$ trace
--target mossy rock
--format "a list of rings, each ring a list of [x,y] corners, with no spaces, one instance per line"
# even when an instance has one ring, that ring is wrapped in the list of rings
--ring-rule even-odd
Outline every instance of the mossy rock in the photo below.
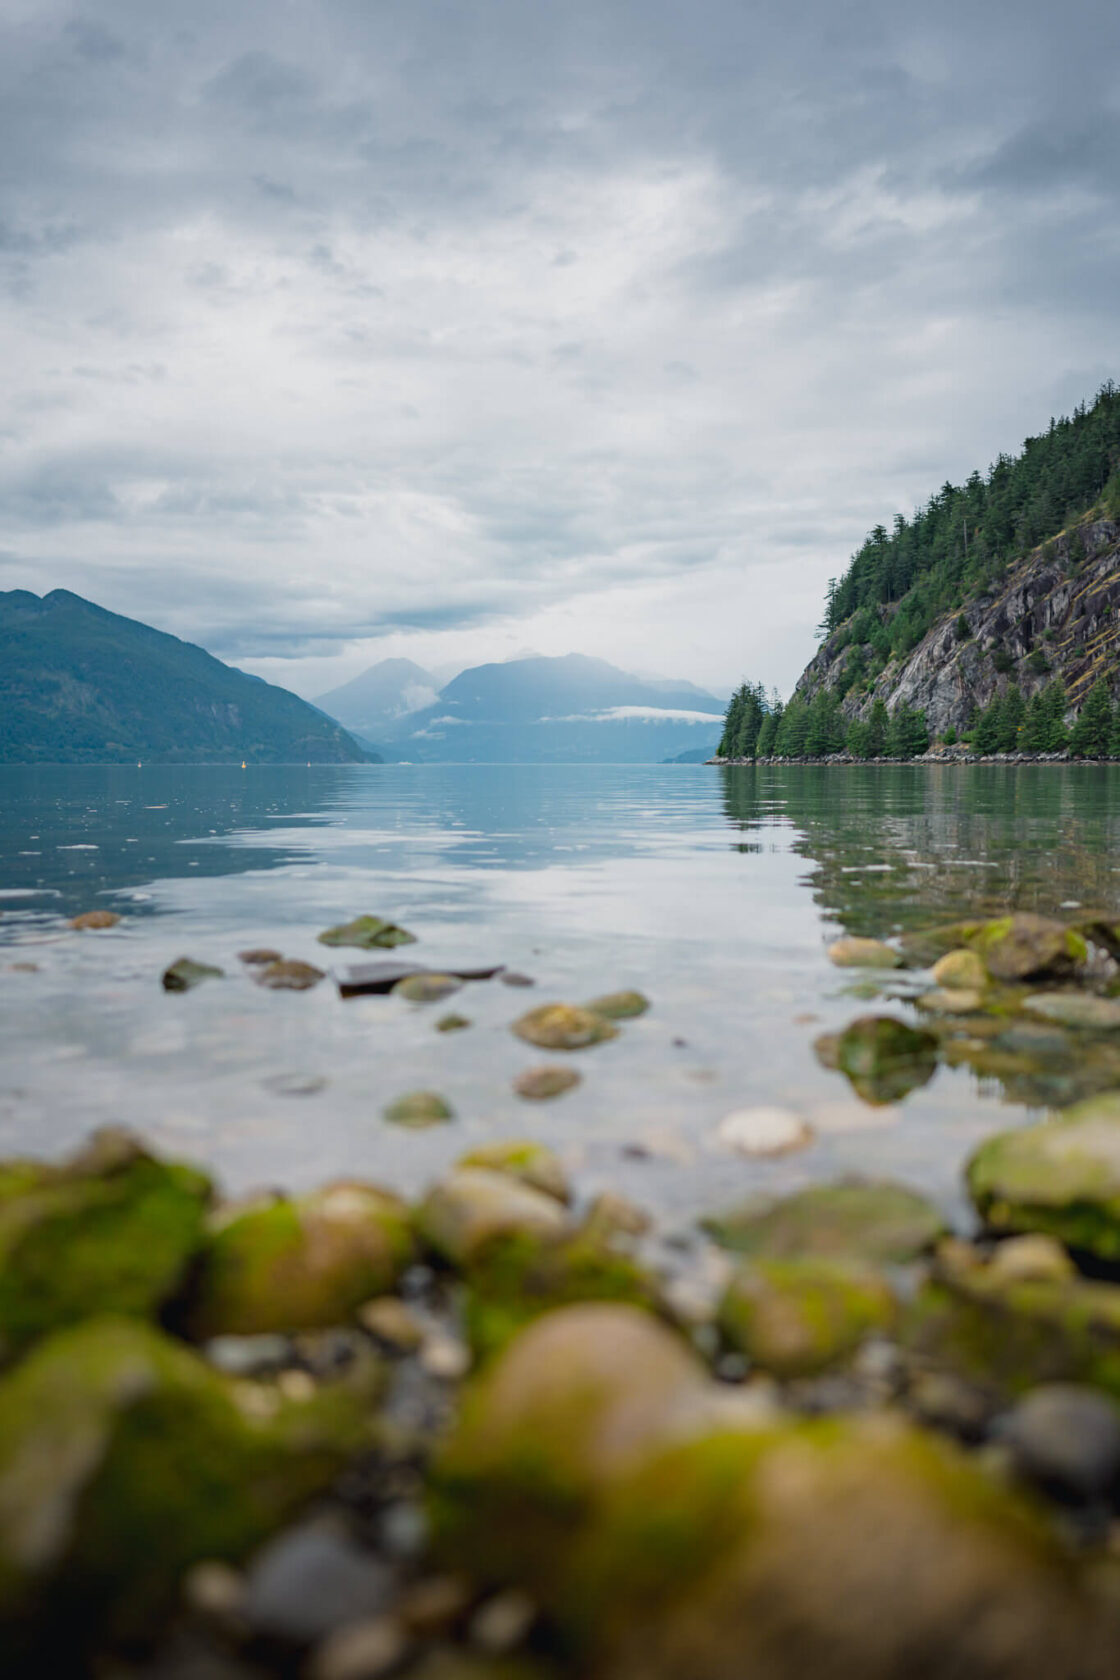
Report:
[[[222,1210],[213,1220],[187,1305],[185,1322],[193,1335],[201,1339],[227,1334],[248,1335],[325,1327],[345,1322],[361,1303],[392,1288],[415,1252],[408,1208],[398,1197],[373,1185],[341,1180],[299,1198],[272,1197]]]
[[[175,993],[188,991],[210,978],[224,978],[224,972],[220,967],[199,962],[189,957],[181,957],[167,967],[162,973],[161,983],[165,991]]]
[[[332,947],[352,947],[360,949],[381,949],[392,948],[416,942],[415,936],[407,930],[391,922],[372,915],[361,915],[347,923],[334,926],[325,930],[318,935],[319,942]]]
[[[0,1636],[11,1661],[34,1658],[40,1666],[17,1671],[48,1673],[51,1656],[72,1655],[100,1635],[127,1639],[149,1632],[170,1606],[178,1579],[191,1562],[205,1558],[236,1560],[264,1538],[313,1492],[329,1484],[346,1458],[371,1443],[371,1404],[381,1377],[374,1361],[348,1382],[329,1385],[304,1402],[285,1402],[275,1389],[230,1383],[184,1346],[137,1320],[94,1319],[43,1341],[0,1386]]]
[[[581,1084],[581,1074],[574,1068],[551,1065],[541,1065],[523,1071],[514,1079],[513,1088],[518,1095],[529,1101],[550,1101]]]
[[[1024,1010],[1067,1028],[1090,1031],[1120,1031],[1120,1001],[1083,993],[1070,991],[1038,993],[1023,999]]]
[[[585,1048],[616,1037],[618,1030],[610,1021],[589,1009],[561,1003],[541,1005],[518,1019],[512,1029],[516,1035],[540,1048],[569,1051]]]
[[[930,1080],[936,1067],[937,1039],[930,1033],[890,1016],[868,1015],[856,1019],[838,1036],[835,1046],[835,1066],[845,1074],[856,1091],[868,1104],[885,1104],[897,1101]]]
[[[583,1308],[553,1312],[518,1337],[468,1393],[457,1427],[433,1466],[431,1507],[437,1548],[448,1562],[482,1580],[520,1586],[537,1598],[570,1652],[577,1672],[601,1680],[724,1680],[757,1673],[771,1680],[802,1680],[810,1674],[867,1680],[907,1680],[917,1669],[931,1680],[1106,1676],[1111,1652],[1099,1602],[1031,1507],[993,1482],[962,1453],[893,1417],[761,1424],[719,1388],[664,1330],[623,1308]]]
[[[809,1257],[854,1258],[881,1264],[906,1262],[933,1248],[946,1229],[942,1215],[931,1202],[906,1186],[886,1181],[848,1182],[812,1187],[780,1200],[758,1199],[703,1221],[703,1227],[724,1248],[756,1257],[778,1259]]]
[[[457,978],[446,974],[424,972],[407,976],[396,983],[392,989],[392,994],[411,1002],[426,1004],[442,1001],[462,989],[463,982]]]
[[[933,965],[932,976],[939,987],[947,990],[975,992],[984,990],[989,983],[989,976],[981,958],[975,951],[963,948],[949,951]]]
[[[1085,1382],[1120,1398],[1120,1286],[1077,1277],[1015,1277],[996,1264],[939,1265],[934,1277],[921,1288],[907,1312],[903,1337],[910,1349],[1006,1399],[1046,1382]]]
[[[589,1001],[586,1005],[587,1009],[609,1020],[623,1020],[636,1018],[646,1013],[651,1006],[648,998],[637,990],[623,990],[603,995]]]
[[[0,1165],[0,1360],[18,1353],[40,1336],[96,1314],[154,1315],[175,1292],[194,1252],[202,1245],[210,1179],[190,1166],[160,1161],[129,1133],[106,1130],[62,1167],[20,1161]]]
[[[965,1170],[971,1199],[990,1228],[1003,1232],[1040,1231],[1054,1236],[1068,1246],[1093,1253],[1111,1262],[1120,1259],[1120,1093],[1109,1093],[1075,1105],[1058,1118],[991,1137],[976,1150]]]
[[[918,967],[933,963],[948,952],[964,947],[978,954],[991,978],[1012,983],[1046,976],[1059,977],[1070,973],[1088,960],[1088,946],[1082,933],[1062,922],[1028,912],[1019,912],[994,919],[964,921],[903,936],[899,944],[908,962]]]
[[[834,965],[840,967],[891,969],[901,966],[903,959],[898,951],[884,942],[873,938],[851,936],[834,941],[828,948],[827,955]]]
[[[446,1123],[454,1119],[454,1112],[451,1106],[441,1094],[433,1091],[421,1090],[406,1093],[386,1106],[383,1112],[384,1119],[393,1124],[412,1129],[423,1129],[433,1125]]]
[[[461,1157],[456,1164],[456,1168],[479,1168],[505,1174],[563,1203],[571,1200],[571,1187],[563,1163],[553,1150],[534,1140],[514,1139],[494,1142],[480,1146]]]
[[[415,1224],[421,1238],[442,1260],[459,1269],[469,1267],[495,1238],[518,1237],[537,1239],[559,1238],[571,1230],[569,1217],[556,1198],[498,1167],[462,1164],[429,1191],[416,1211]]]
[[[755,1364],[777,1376],[791,1378],[816,1374],[850,1356],[871,1331],[890,1329],[896,1316],[896,1304],[888,1284],[873,1267],[846,1260],[814,1258],[751,1260],[740,1267],[726,1289],[719,1308],[718,1323],[726,1339]]]

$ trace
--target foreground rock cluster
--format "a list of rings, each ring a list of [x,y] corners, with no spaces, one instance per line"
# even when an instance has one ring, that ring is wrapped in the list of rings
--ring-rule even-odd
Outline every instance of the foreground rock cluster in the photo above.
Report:
[[[266,1675],[355,1680],[398,1674],[433,1680],[1021,1680],[1106,1680],[1120,1660],[1120,1079],[1044,1120],[985,1140],[966,1166],[972,1223],[957,1231],[914,1186],[850,1180],[713,1210],[702,1230],[659,1233],[639,1209],[609,1193],[588,1201],[553,1152],[527,1139],[496,1140],[465,1155],[415,1203],[358,1180],[225,1202],[204,1172],[159,1158],[133,1135],[103,1132],[66,1163],[0,1162],[0,1650],[8,1673],[88,1673],[120,1680],[249,1680]],[[928,1027],[867,1013],[818,1050],[869,1101],[896,1101],[945,1059],[1008,1055],[1007,1032],[1046,1032],[1084,1050],[1110,1046],[1111,1018],[1070,1004],[1112,1004],[1120,929],[1105,917],[1068,924],[1020,915],[888,943],[851,939],[832,953],[863,985],[918,1002]],[[592,1050],[646,1003],[626,992],[579,1007],[546,1004],[519,1018],[518,1035],[553,1052]]]

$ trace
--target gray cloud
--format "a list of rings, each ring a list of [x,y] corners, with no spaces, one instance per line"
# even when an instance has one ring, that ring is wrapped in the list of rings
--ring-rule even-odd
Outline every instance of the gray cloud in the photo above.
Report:
[[[549,653],[575,648],[726,685],[747,671],[788,687],[809,649],[824,586],[868,527],[991,459],[1118,371],[1120,13],[1102,0],[940,5],[712,0],[576,0],[553,8],[511,0],[396,5],[384,0],[200,0],[180,14],[133,0],[9,0],[0,30],[0,541],[9,585],[74,588],[315,693],[385,652],[413,652],[424,664],[492,657],[529,642]]]

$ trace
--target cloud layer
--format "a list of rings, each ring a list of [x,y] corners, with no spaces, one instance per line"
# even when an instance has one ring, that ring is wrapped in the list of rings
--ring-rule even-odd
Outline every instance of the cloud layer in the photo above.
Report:
[[[749,674],[788,688],[809,653],[825,584],[866,532],[1088,395],[1120,365],[1120,14],[1103,0],[912,7],[874,3],[623,0],[475,0],[469,8],[430,0],[199,0],[186,11],[138,0],[7,0],[0,8],[0,533],[3,587],[73,588],[310,694],[335,685],[385,653],[471,664],[529,643],[551,654],[575,649],[719,687]]]

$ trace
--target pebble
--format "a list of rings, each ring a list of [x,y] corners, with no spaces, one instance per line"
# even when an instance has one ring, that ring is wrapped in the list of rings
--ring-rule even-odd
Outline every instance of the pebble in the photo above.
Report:
[[[428,1091],[415,1091],[401,1096],[383,1110],[385,1120],[395,1124],[411,1128],[422,1128],[452,1120],[454,1116],[452,1108],[443,1097],[437,1093]]]
[[[951,990],[981,991],[987,986],[988,980],[987,972],[979,955],[971,950],[962,948],[948,952],[934,964],[931,973],[938,987]]]
[[[593,1012],[612,1020],[620,1020],[636,1018],[646,1013],[651,1006],[649,1000],[641,992],[634,990],[624,990],[618,992],[602,995],[588,1002],[586,1007]]]
[[[778,1107],[760,1107],[733,1111],[718,1124],[717,1137],[724,1146],[749,1155],[774,1156],[799,1150],[811,1142],[814,1135],[812,1128],[796,1112]]]
[[[1120,1470],[1120,1409],[1102,1392],[1077,1385],[1053,1384],[1033,1389],[1001,1422],[998,1437],[1010,1448],[1013,1464],[1020,1474],[1056,1494],[1081,1502],[1104,1497],[1115,1487]]]
[[[1038,994],[1024,1000],[1023,1009],[1068,1027],[1094,1030],[1120,1030],[1120,1000],[1074,993],[1055,992]]]
[[[294,1350],[288,1337],[278,1334],[263,1334],[251,1336],[224,1335],[214,1338],[205,1344],[203,1351],[210,1364],[228,1376],[243,1378],[279,1371],[290,1364]]]
[[[165,969],[161,977],[163,989],[170,992],[183,992],[191,989],[207,979],[223,977],[224,971],[216,966],[200,963],[187,957],[182,957],[171,964]]]
[[[309,1680],[376,1680],[398,1666],[405,1656],[409,1642],[407,1632],[395,1616],[383,1615],[339,1628],[318,1647],[308,1667]]]
[[[282,953],[278,950],[271,948],[252,948],[238,952],[238,957],[241,962],[249,966],[262,966],[271,964],[282,960]]]
[[[515,1079],[513,1088],[517,1094],[526,1099],[535,1101],[550,1100],[577,1086],[581,1081],[581,1076],[577,1070],[558,1066],[541,1065],[524,1071]]]
[[[835,966],[846,967],[895,968],[901,966],[903,960],[900,953],[880,940],[853,936],[840,939],[829,946],[827,955]]]
[[[369,1301],[358,1309],[358,1318],[363,1327],[390,1347],[405,1352],[415,1351],[423,1340],[423,1328],[405,1302],[394,1296],[382,1296]]]
[[[379,1557],[355,1544],[340,1525],[320,1520],[306,1522],[278,1535],[254,1556],[248,1572],[243,1610],[248,1625],[259,1635],[296,1645],[313,1645],[344,1625],[380,1615],[388,1606],[394,1590],[393,1572]]]
[[[224,1561],[211,1559],[199,1562],[189,1569],[183,1579],[182,1594],[184,1602],[192,1611],[208,1620],[223,1623],[234,1621],[240,1616],[244,1604],[246,1588],[245,1578],[240,1572]]]
[[[911,1410],[927,1425],[956,1434],[966,1440],[976,1441],[982,1436],[990,1407],[983,1394],[972,1385],[948,1372],[925,1372],[916,1376],[910,1384],[908,1402]]]
[[[989,1278],[1009,1284],[1038,1281],[1064,1282],[1074,1277],[1076,1269],[1066,1250],[1053,1238],[1037,1232],[1006,1239],[997,1245],[987,1269]]]
[[[650,1230],[653,1222],[651,1217],[645,1210],[614,1192],[604,1190],[595,1197],[588,1211],[584,1230],[608,1236],[616,1233],[631,1236],[641,1236]]]
[[[393,986],[391,994],[416,1003],[429,1003],[441,1001],[462,989],[463,982],[448,974],[422,972],[405,977]]]
[[[920,1008],[930,1013],[945,1014],[968,1014],[975,1013],[983,1007],[983,998],[979,990],[962,988],[936,988],[919,996],[915,1001]]]
[[[515,970],[505,969],[498,976],[502,984],[516,988],[527,988],[535,985],[535,980],[526,974]]]
[[[281,959],[260,967],[255,977],[257,984],[269,989],[308,990],[319,984],[325,977],[325,972],[310,964],[302,961]]]
[[[264,1088],[275,1094],[290,1096],[306,1096],[318,1094],[327,1087],[328,1081],[325,1076],[311,1073],[292,1072],[273,1074],[261,1081]]]
[[[466,1344],[444,1333],[435,1333],[425,1338],[419,1351],[419,1364],[428,1375],[441,1381],[456,1381],[466,1375],[471,1366],[471,1356]]]
[[[469,1630],[470,1642],[491,1656],[503,1656],[522,1643],[536,1618],[537,1610],[535,1603],[527,1594],[516,1589],[510,1589],[499,1593],[482,1605],[471,1620]]]
[[[94,910],[77,915],[70,920],[70,927],[79,930],[91,930],[108,929],[118,924],[121,920],[121,915],[107,910]]]
[[[454,1032],[469,1028],[472,1024],[469,1018],[455,1012],[451,1012],[437,1019],[435,1026],[435,1030],[442,1033]]]
[[[552,1050],[574,1050],[587,1047],[617,1036],[618,1029],[603,1017],[581,1007],[556,1003],[541,1006],[518,1019],[511,1028],[517,1036],[541,1048]]]

